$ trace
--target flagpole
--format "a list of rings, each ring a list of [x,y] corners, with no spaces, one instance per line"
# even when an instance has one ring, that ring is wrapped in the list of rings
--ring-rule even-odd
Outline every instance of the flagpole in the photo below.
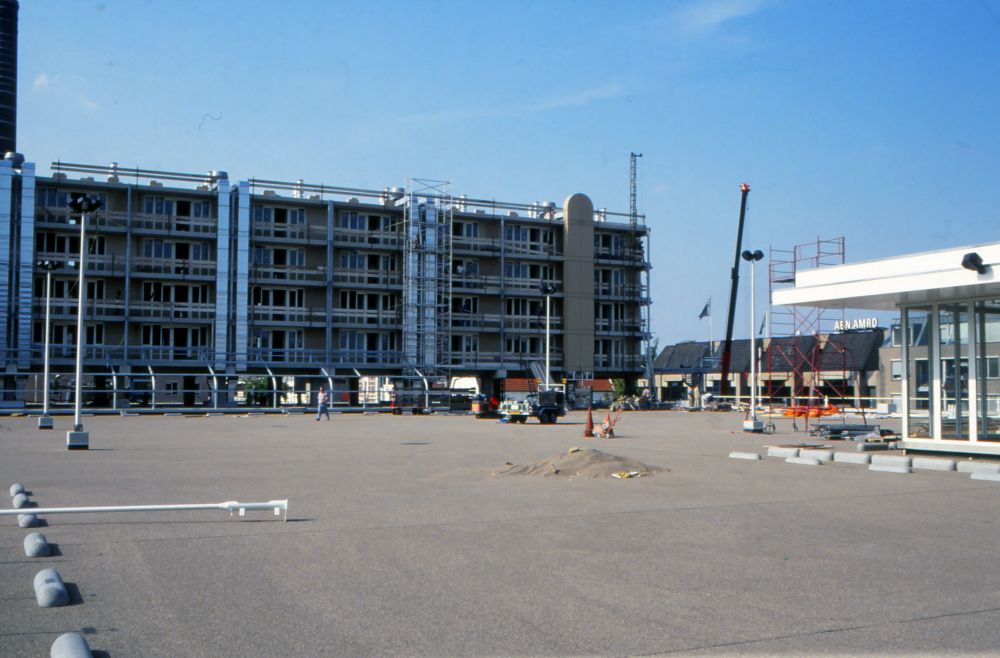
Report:
[[[710,356],[714,356],[713,330],[713,325],[711,303],[711,297],[710,295],[709,304],[709,308],[710,330],[710,349],[711,353]]]

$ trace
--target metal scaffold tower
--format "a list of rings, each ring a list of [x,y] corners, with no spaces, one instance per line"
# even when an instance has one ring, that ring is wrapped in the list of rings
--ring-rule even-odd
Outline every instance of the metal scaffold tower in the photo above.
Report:
[[[650,329],[649,306],[643,294],[644,290],[649,290],[650,274],[649,270],[650,266],[643,249],[642,240],[639,234],[639,215],[637,209],[636,181],[637,177],[637,160],[643,155],[632,152],[630,156],[630,206],[628,242],[626,246],[626,260],[634,265],[626,273],[626,302],[627,324],[629,336],[625,350],[625,366],[627,372],[634,373],[640,368],[644,369],[649,388],[655,392],[652,377],[652,357],[649,353]],[[642,277],[645,273],[645,287]]]
[[[856,371],[853,354],[847,348],[844,333],[837,333],[837,323],[844,320],[844,309],[828,309],[816,307],[775,306],[772,299],[775,291],[795,284],[795,278],[798,271],[845,264],[844,237],[797,245],[791,250],[770,249],[769,276],[769,345],[763,357],[762,369],[768,371],[768,383],[765,389],[767,398],[788,398],[792,405],[807,409],[823,405],[823,397],[845,398],[850,372]],[[787,388],[774,382],[782,382],[790,378]],[[832,373],[838,373],[840,377],[832,378]]]
[[[404,215],[403,302],[403,349],[404,375],[427,378],[447,376],[450,365],[451,300],[452,282],[452,233],[453,201],[450,182],[411,178],[406,180]]]

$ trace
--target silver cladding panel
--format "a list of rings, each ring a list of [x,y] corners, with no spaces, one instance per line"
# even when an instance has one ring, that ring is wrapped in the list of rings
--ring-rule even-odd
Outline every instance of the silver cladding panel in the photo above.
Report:
[[[12,225],[11,221],[12,199],[12,187],[14,171],[9,161],[0,160],[0,275],[8,282],[12,279],[10,267],[10,250]],[[4,362],[7,357],[8,336],[7,332],[10,325],[10,295],[9,284],[0,285],[0,310],[8,319],[0,323],[0,349],[4,350]]]
[[[232,196],[237,200],[232,215],[234,221],[230,230],[236,233],[236,260],[235,311],[236,320],[234,329],[235,339],[235,361],[237,370],[245,370],[247,363],[248,333],[248,291],[250,227],[249,214],[250,198],[249,183],[240,181]]]
[[[224,370],[226,365],[226,354],[227,350],[230,288],[230,187],[227,180],[219,180],[216,188],[217,214],[216,256],[217,270],[215,306],[214,360],[216,369]]]
[[[21,167],[20,266],[20,275],[18,283],[18,298],[17,318],[18,334],[17,340],[18,352],[18,368],[26,370],[30,367],[32,330],[32,286],[33,282],[35,229],[34,225],[35,211],[35,164],[24,162]]]

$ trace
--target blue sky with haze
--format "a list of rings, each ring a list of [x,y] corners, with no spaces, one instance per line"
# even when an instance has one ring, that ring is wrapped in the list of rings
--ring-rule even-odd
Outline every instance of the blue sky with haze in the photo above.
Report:
[[[225,168],[234,180],[255,177],[373,188],[402,185],[406,176],[451,180],[456,194],[518,202],[557,201],[582,191],[598,206],[627,213],[629,153],[640,152],[639,206],[653,232],[653,330],[663,343],[708,337],[707,321],[696,317],[712,295],[716,339],[722,335],[739,206],[739,183],[751,184],[745,247],[786,249],[812,239],[845,236],[849,262],[996,241],[1000,222],[1000,0],[839,2],[743,0],[697,0],[690,2],[119,2],[21,1],[18,149],[46,175],[53,160],[197,172]],[[737,307],[737,336],[747,336],[746,285]],[[765,268],[758,268],[758,300],[766,296]]]

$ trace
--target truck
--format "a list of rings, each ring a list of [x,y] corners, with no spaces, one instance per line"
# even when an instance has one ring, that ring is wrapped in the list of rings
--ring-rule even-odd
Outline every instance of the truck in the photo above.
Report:
[[[557,418],[565,416],[564,392],[556,390],[547,390],[531,394],[523,401],[517,401],[507,400],[502,403],[500,409],[500,416],[511,423],[526,423],[529,417],[537,418],[541,424],[551,424],[557,422]]]

